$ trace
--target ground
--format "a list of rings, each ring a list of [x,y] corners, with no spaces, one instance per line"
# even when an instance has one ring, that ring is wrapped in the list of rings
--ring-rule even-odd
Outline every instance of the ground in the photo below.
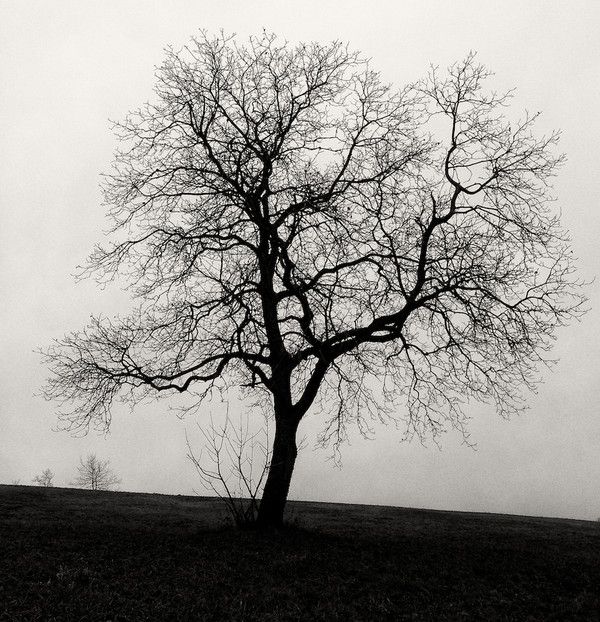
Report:
[[[292,502],[288,506],[288,528],[280,532],[262,533],[235,530],[229,525],[219,500],[194,497],[0,485],[0,620],[86,621],[149,620],[330,620],[600,620],[600,522],[352,505]]]

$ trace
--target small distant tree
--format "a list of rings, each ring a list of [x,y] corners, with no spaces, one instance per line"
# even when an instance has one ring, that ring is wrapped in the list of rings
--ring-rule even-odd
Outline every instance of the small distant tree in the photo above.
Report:
[[[33,483],[39,486],[48,487],[53,487],[53,483],[54,475],[53,471],[47,467],[41,474],[37,475],[32,479]]]
[[[92,490],[108,490],[120,484],[121,480],[112,470],[109,465],[109,460],[99,460],[95,454],[89,454],[85,460],[80,458],[80,463],[77,468],[78,474],[72,484],[81,488],[88,488]]]

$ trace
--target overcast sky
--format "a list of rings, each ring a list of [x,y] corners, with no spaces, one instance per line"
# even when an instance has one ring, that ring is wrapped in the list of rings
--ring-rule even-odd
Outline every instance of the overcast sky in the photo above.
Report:
[[[117,119],[151,97],[154,67],[161,62],[165,45],[181,46],[199,29],[232,31],[244,37],[268,29],[292,41],[342,39],[368,56],[387,79],[401,85],[424,76],[430,64],[445,66],[473,51],[495,72],[494,85],[501,90],[516,87],[514,110],[543,111],[540,130],[563,129],[561,147],[569,157],[556,182],[557,206],[571,235],[583,279],[591,280],[600,273],[600,3],[593,1],[428,2],[287,1],[51,1],[0,0],[0,330],[0,483],[27,482],[46,467],[55,471],[57,486],[71,482],[79,456],[92,451],[110,460],[127,490],[189,494],[200,487],[185,457],[184,429],[194,431],[194,420],[179,420],[163,402],[134,410],[116,409],[110,435],[77,438],[55,431],[53,405],[36,396],[46,373],[33,349],[86,324],[91,313],[115,313],[128,305],[126,293],[99,291],[92,282],[75,283],[71,275],[101,236],[105,222],[98,186],[100,172],[108,170],[115,144],[107,119]],[[600,284],[598,280],[588,287],[591,310],[581,323],[560,330],[553,356],[560,360],[522,416],[507,423],[486,406],[470,405],[472,451],[452,432],[442,439],[442,448],[401,443],[401,432],[381,427],[373,441],[364,441],[356,434],[342,451],[343,469],[334,468],[325,450],[311,450],[320,424],[309,417],[303,428],[309,446],[300,454],[290,496],[294,498],[596,519],[600,512]]]

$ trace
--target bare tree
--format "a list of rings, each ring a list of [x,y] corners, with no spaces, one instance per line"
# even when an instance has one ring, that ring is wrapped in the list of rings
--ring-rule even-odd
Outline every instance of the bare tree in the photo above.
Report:
[[[32,480],[34,484],[45,487],[53,487],[54,474],[50,468],[44,470],[41,474],[35,476]]]
[[[197,425],[204,440],[204,452],[196,456],[186,432],[187,456],[194,466],[204,488],[214,493],[223,500],[229,512],[238,526],[250,526],[256,523],[259,507],[258,497],[262,491],[271,459],[271,447],[268,423],[255,431],[251,428],[248,416],[240,418],[237,426],[233,424],[228,412],[224,423],[219,426],[215,424],[211,415],[210,425],[204,427]]]
[[[112,243],[96,249],[83,272],[103,281],[125,277],[140,306],[126,319],[95,318],[88,328],[59,339],[46,353],[51,372],[45,396],[63,401],[62,419],[69,428],[109,427],[114,397],[136,400],[148,392],[190,394],[194,405],[234,386],[273,412],[275,424],[271,463],[259,510],[259,523],[280,525],[297,454],[296,433],[300,421],[311,407],[324,417],[323,443],[340,444],[351,422],[368,435],[371,421],[405,420],[407,435],[438,435],[449,426],[466,432],[461,404],[470,399],[493,403],[503,417],[523,408],[525,392],[537,384],[537,366],[546,360],[556,327],[579,315],[584,300],[575,277],[567,236],[549,207],[549,181],[564,158],[554,153],[559,134],[534,135],[535,115],[511,121],[504,118],[510,96],[484,90],[489,72],[470,55],[442,76],[434,69],[424,81],[399,90],[385,83],[363,58],[340,43],[287,45],[267,33],[243,45],[225,36],[196,38],[180,52],[170,50],[157,71],[156,98],[115,126],[124,145],[104,186],[112,227]]]
[[[80,463],[77,468],[78,474],[72,484],[81,488],[88,488],[92,490],[108,490],[120,484],[121,480],[115,474],[109,466],[109,460],[101,460],[97,458],[95,454],[90,454],[84,459],[80,457]]]

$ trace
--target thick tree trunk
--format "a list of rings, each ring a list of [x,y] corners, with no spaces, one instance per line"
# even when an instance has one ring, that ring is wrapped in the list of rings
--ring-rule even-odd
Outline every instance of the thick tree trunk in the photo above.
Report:
[[[259,508],[257,522],[259,527],[280,527],[283,522],[283,515],[297,454],[296,435],[298,422],[276,417],[276,425],[272,456],[268,474]]]

